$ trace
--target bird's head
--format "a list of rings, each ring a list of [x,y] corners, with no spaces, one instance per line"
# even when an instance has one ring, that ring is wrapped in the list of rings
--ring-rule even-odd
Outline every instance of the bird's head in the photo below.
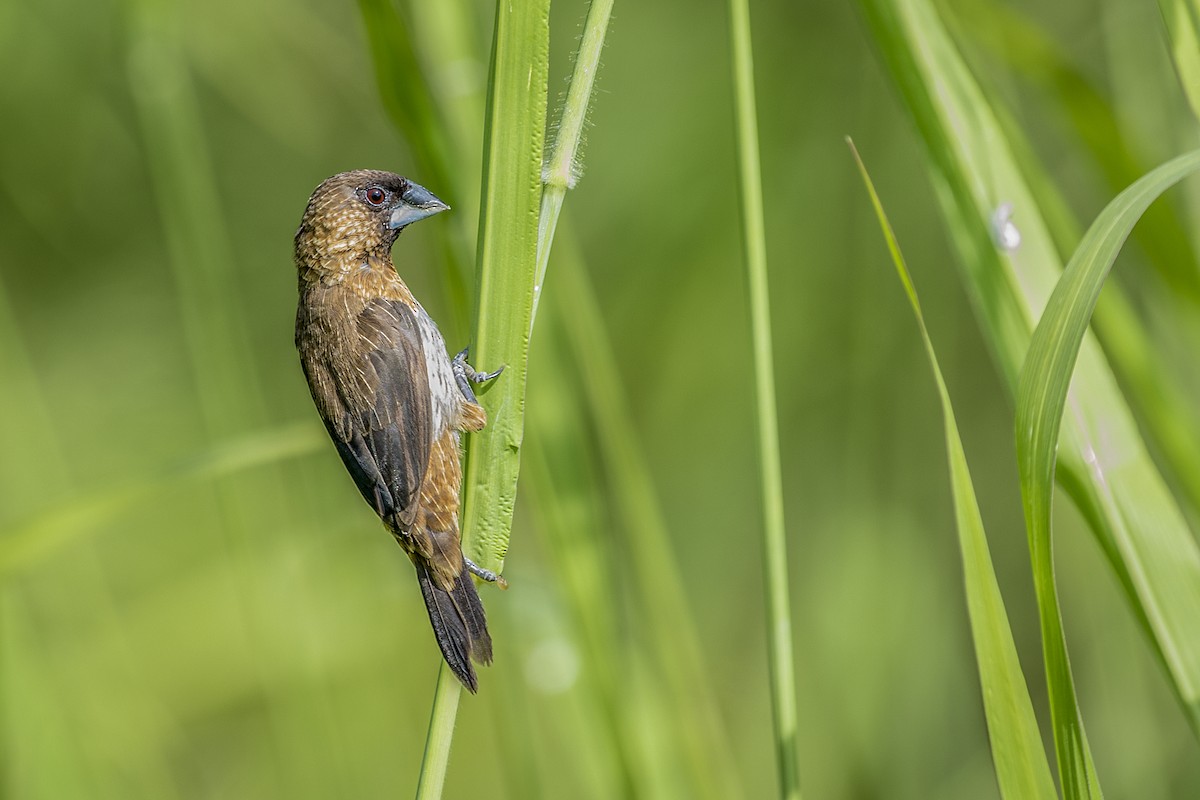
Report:
[[[399,233],[410,224],[448,209],[447,205],[422,186],[393,173],[371,170],[358,170],[334,175],[320,184],[310,198],[295,239],[297,263],[301,268],[336,271],[353,268],[370,256],[386,256]]]

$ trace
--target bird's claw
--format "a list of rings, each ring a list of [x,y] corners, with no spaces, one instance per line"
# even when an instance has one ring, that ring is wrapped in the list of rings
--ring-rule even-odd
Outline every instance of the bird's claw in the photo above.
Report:
[[[467,361],[469,354],[469,346],[458,353],[452,360],[453,373],[460,390],[466,399],[471,402],[478,402],[470,384],[481,384],[496,378],[506,369],[503,365],[493,372],[485,373],[474,369]]]
[[[491,583],[495,583],[500,589],[508,589],[508,583],[503,576],[490,570],[480,567],[471,560],[464,556],[464,563],[468,571],[485,581]]]

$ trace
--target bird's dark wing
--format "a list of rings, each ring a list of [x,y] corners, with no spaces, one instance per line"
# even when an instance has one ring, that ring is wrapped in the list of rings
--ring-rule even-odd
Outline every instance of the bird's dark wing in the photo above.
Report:
[[[412,524],[418,507],[418,495],[429,461],[431,442],[431,402],[426,364],[415,312],[400,300],[377,299],[369,302],[356,318],[347,335],[359,337],[357,342],[346,342],[326,359],[305,359],[305,370],[317,405],[342,459],[365,499],[385,521],[406,532]]]

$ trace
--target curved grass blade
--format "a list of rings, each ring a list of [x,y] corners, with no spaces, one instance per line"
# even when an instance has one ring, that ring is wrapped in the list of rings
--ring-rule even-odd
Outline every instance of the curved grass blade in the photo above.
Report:
[[[955,10],[948,22],[961,15],[964,20],[954,27],[959,39],[982,47],[1007,70],[1044,96],[1087,151],[1112,193],[1119,193],[1147,171],[1125,134],[1110,101],[1073,61],[1064,44],[1013,8],[984,0],[973,0]],[[1200,440],[1200,419],[1180,377],[1141,324],[1131,302],[1115,285],[1103,294],[1093,316],[1092,329],[1096,333],[1155,454],[1159,456],[1165,473],[1174,478],[1185,502],[1200,511],[1200,453],[1193,443]],[[1165,199],[1146,210],[1133,233],[1134,239],[1171,291],[1193,301],[1200,299],[1200,276],[1180,204]],[[1036,156],[1019,122],[998,108],[998,120],[1035,196],[1061,258],[1069,258],[1084,232],[1066,200]],[[987,96],[995,98],[999,93],[989,87],[996,69],[982,62],[975,71]]]
[[[1054,799],[1057,795],[989,553],[985,531],[949,395],[909,272],[893,231],[869,175],[853,143],[848,139],[896,268],[916,318],[942,403],[946,440],[968,608],[995,770],[1002,796],[1008,800]]]
[[[1069,796],[1082,796],[1083,781],[1092,786],[1095,780],[1074,695],[1054,583],[1050,519],[1057,444],[1073,369],[1103,283],[1132,228],[1152,201],[1183,177],[1200,168],[1200,150],[1177,158],[1146,175],[1109,204],[1089,229],[1050,298],[1033,337],[1020,376],[1016,419],[1017,451],[1024,507],[1042,622],[1048,680],[1060,767],[1065,788],[1077,785]],[[1195,547],[1178,546],[1168,538],[1158,536],[1151,520],[1136,520],[1145,536],[1117,539],[1121,557],[1131,566],[1130,575],[1152,628],[1166,632],[1162,640],[1170,645],[1163,654],[1171,671],[1185,680],[1200,667],[1200,644],[1185,621],[1200,619],[1200,582],[1187,578],[1200,572],[1200,562]],[[1091,466],[1104,479],[1111,460],[1103,453],[1094,453]],[[1182,682],[1179,689],[1185,697],[1195,697],[1196,685]],[[1168,583],[1151,579],[1152,575],[1173,574],[1183,578]],[[1128,491],[1129,484],[1113,480],[1112,492]]]
[[[1034,326],[1061,273],[1061,262],[1038,200],[1004,131],[928,0],[861,0],[885,61],[894,76],[924,141],[936,188],[964,270],[965,285],[975,305],[983,333],[1013,394]],[[1122,586],[1127,599],[1166,670],[1194,731],[1200,732],[1200,658],[1192,657],[1200,639],[1200,617],[1185,606],[1160,606],[1156,594],[1183,596],[1200,583],[1200,562],[1195,541],[1151,457],[1111,371],[1094,339],[1085,338],[1080,348],[1055,476],[1089,523]],[[1004,202],[1011,202],[1022,241],[1016,249],[1004,249],[997,244],[991,223],[995,210]],[[1192,554],[1173,561],[1148,556],[1162,551]]]
[[[1076,64],[1065,42],[1046,31],[1020,10],[985,0],[972,0],[946,13],[955,38],[979,47],[992,57],[973,66],[986,96],[995,98],[995,62],[1045,98],[1063,129],[1071,131],[1079,145],[1088,153],[1100,177],[1114,193],[1121,191],[1148,170],[1122,125],[1110,99],[1096,87],[1086,72]],[[1193,301],[1200,300],[1200,278],[1183,216],[1173,204],[1161,203],[1148,210],[1134,233],[1149,262],[1171,289]],[[1039,165],[1020,123],[998,108],[1005,135],[1024,164],[1027,178],[1037,191],[1041,207],[1064,259],[1073,251],[1083,230],[1068,207]],[[1105,339],[1104,321],[1097,315],[1098,333]]]

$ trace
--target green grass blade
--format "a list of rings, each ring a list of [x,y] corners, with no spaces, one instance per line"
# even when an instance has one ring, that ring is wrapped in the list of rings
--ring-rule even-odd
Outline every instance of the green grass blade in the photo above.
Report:
[[[172,276],[197,404],[208,443],[265,427],[272,413],[251,330],[251,320],[263,310],[246,306],[251,295],[243,291],[246,267],[225,223],[225,201],[205,127],[204,105],[194,80],[186,46],[186,20],[177,6],[155,0],[130,0],[123,4],[128,22],[129,83],[146,157],[145,167],[154,189],[165,243],[167,268]],[[215,507],[220,509],[222,556],[233,572],[232,592],[237,604],[236,626],[230,630],[263,663],[269,659],[278,618],[254,592],[261,578],[256,539],[291,529],[297,514],[282,473],[273,465],[260,471],[215,481]],[[271,744],[262,752],[274,775],[274,792],[299,799],[321,795],[319,771],[300,755],[305,745],[304,732],[287,725],[288,697],[283,686],[268,680],[265,667],[256,673],[256,691],[264,703]],[[287,604],[287,613],[302,615],[309,611],[305,596]],[[330,730],[317,727],[309,736],[332,737]]]
[[[478,250],[473,361],[481,369],[506,368],[502,378],[478,394],[490,417],[487,429],[466,439],[463,490],[464,549],[480,565],[497,572],[502,571],[512,524],[524,422],[525,385],[537,255],[537,221],[541,198],[541,173],[547,96],[549,0],[514,5],[498,0],[485,120],[484,168]],[[445,667],[439,673],[434,705],[416,797],[420,799],[441,797],[460,686]]]
[[[628,701],[632,644],[620,617],[628,574],[603,503],[603,482],[592,459],[580,458],[579,444],[591,436],[589,416],[561,411],[578,408],[580,400],[568,358],[569,339],[561,330],[565,297],[558,282],[541,324],[547,336],[540,337],[535,360],[561,367],[549,370],[538,367],[538,380],[530,385],[531,416],[523,468],[523,496],[534,511],[535,525],[552,558],[550,566],[570,614],[571,638],[580,643],[584,684],[597,711],[596,724],[571,734],[585,746],[583,739],[603,737],[606,741],[592,743],[600,754],[610,756],[607,791],[597,791],[598,796],[653,797],[653,787],[678,759],[659,758],[639,747],[634,731],[662,724],[652,717],[655,709]]]
[[[730,0],[732,62],[744,257],[747,269],[756,389],[756,415],[764,523],[763,538],[770,677],[781,797],[796,800],[801,796],[796,749],[797,721],[791,617],[788,587],[786,539],[773,362],[765,236],[749,11],[747,0]]]
[[[1013,394],[1036,321],[1061,275],[1061,261],[1036,197],[995,114],[957,52],[932,6],[925,0],[861,0],[881,51],[925,142],[935,184],[984,335]],[[1196,544],[1148,452],[1133,417],[1096,342],[1085,337],[1081,347],[1055,476],[1091,525],[1139,621],[1150,638],[1194,730],[1200,729],[1200,660],[1178,658],[1200,642],[1200,617],[1184,607],[1157,607],[1152,585],[1169,596],[1184,596],[1200,582],[1200,568],[1194,555],[1169,563],[1146,556],[1153,552],[1196,553]],[[1022,241],[1016,250],[1004,250],[995,243],[991,219],[1002,202],[1012,202]]]
[[[972,43],[979,43],[1007,68],[1041,94],[1069,125],[1114,194],[1136,181],[1146,170],[1126,136],[1109,99],[1095,88],[1061,41],[1045,32],[1014,9],[984,0],[976,0],[955,11],[966,19],[956,28]],[[1200,451],[1191,444],[1200,440],[1200,422],[1180,374],[1167,363],[1163,353],[1137,319],[1134,307],[1115,285],[1103,294],[1093,318],[1093,327],[1154,450],[1193,508],[1200,509]],[[1200,276],[1179,203],[1165,198],[1145,211],[1134,232],[1134,239],[1172,293],[1194,300],[1200,297]],[[1061,192],[1037,160],[1022,128],[1009,114],[999,113],[999,123],[1035,195],[1061,258],[1068,258],[1084,233]],[[997,69],[989,62],[977,68],[986,95],[998,95],[987,86]]]
[[[1075,701],[1057,603],[1052,560],[1051,509],[1056,449],[1073,368],[1106,276],[1138,218],[1158,195],[1200,166],[1199,150],[1165,164],[1136,182],[1107,206],[1088,231],[1051,296],[1033,337],[1020,377],[1016,421],[1018,459],[1026,520],[1043,623],[1049,687],[1060,763],[1065,787],[1095,782]],[[1195,620],[1200,620],[1200,583],[1188,578],[1200,572],[1196,549],[1158,536],[1153,523],[1141,529],[1148,535],[1119,543],[1152,628],[1163,631],[1164,656],[1172,673],[1186,680],[1200,668],[1200,641],[1194,637]],[[1097,452],[1092,458],[1092,468],[1105,478],[1113,462],[1112,453]],[[1196,685],[1181,682],[1180,690],[1184,697],[1195,697]],[[1113,493],[1128,491],[1129,484],[1113,480]],[[1166,573],[1180,578],[1169,582],[1153,579]],[[1084,796],[1080,787],[1067,794]]]
[[[654,480],[642,454],[594,293],[586,280],[580,255],[569,243],[565,253],[555,249],[557,286],[546,347],[538,347],[538,357],[544,359],[536,391],[545,401],[529,423],[540,427],[528,433],[522,478],[532,501],[528,508],[537,527],[544,529],[557,563],[553,569],[570,603],[588,654],[584,675],[592,692],[613,716],[605,718],[616,759],[610,784],[630,786],[637,796],[653,796],[655,789],[674,782],[691,797],[734,798],[742,796],[727,729],[704,665],[712,657],[701,648],[662,512],[654,492]],[[580,437],[545,420],[558,415],[545,411],[546,407],[587,408],[605,475],[612,488],[620,542],[630,578],[632,602],[645,611],[635,632],[647,642],[654,659],[644,678],[665,698],[661,704],[637,703],[626,687],[632,679],[630,659],[621,655],[629,637],[623,632],[605,634],[596,609],[613,603],[614,586],[577,578],[594,572],[577,563],[579,548],[613,548],[611,533],[596,515],[580,521],[580,506],[595,507],[566,468],[541,469],[548,452],[579,458]],[[566,102],[576,123],[582,121],[588,93],[574,88],[582,68],[593,78],[602,32],[611,13],[611,3],[596,2],[590,8],[570,90],[577,102]],[[457,66],[440,62],[454,45],[444,37],[453,31],[423,18],[429,7],[405,7],[414,25],[390,24],[393,34],[417,38],[438,60],[425,65],[426,77]],[[560,125],[553,156],[548,159],[546,195],[565,164],[576,171],[577,125]],[[679,733],[661,747],[646,750],[634,731],[675,728]],[[405,137],[443,136],[438,128],[403,128]],[[539,275],[543,275],[550,248],[539,247]],[[547,201],[543,199],[542,236],[548,239]],[[456,150],[454,163],[466,163],[467,154]],[[443,111],[431,118],[447,119],[455,115]],[[570,564],[561,560],[560,551],[571,556]],[[562,338],[570,348],[552,346]],[[686,768],[682,779],[675,765]],[[460,169],[451,178],[461,181]]]
[[[656,479],[643,452],[632,413],[595,290],[591,286],[577,248],[569,239],[559,244],[554,310],[572,354],[563,371],[577,371],[581,387],[572,407],[586,407],[594,421],[599,456],[614,498],[620,552],[625,556],[637,606],[641,611],[657,673],[663,677],[667,694],[666,703],[678,729],[677,741],[692,780],[689,797],[734,800],[745,795],[737,776],[727,722],[723,718],[706,667],[713,658],[701,645],[677,556],[673,551],[666,516],[655,491]],[[567,494],[567,502],[578,502]],[[559,480],[554,489],[564,488]]]
[[[401,12],[401,6],[386,0],[359,0],[358,5],[371,55],[383,107],[392,123],[402,134],[423,169],[421,179],[431,186],[448,187],[452,180],[451,143],[443,136],[429,136],[429,131],[443,131],[447,128],[430,90],[424,67],[418,57],[410,23]]]
[[[1009,800],[1058,798],[990,557],[983,524],[951,401],[910,275],[890,223],[868,173],[854,145],[849,143],[877,216],[891,256],[912,307],[933,372],[942,405],[947,448],[969,614],[995,770],[1002,796]]]
[[[1090,156],[1098,174],[1115,194],[1137,179],[1148,169],[1124,130],[1110,99],[1096,88],[1064,42],[1043,29],[1017,9],[983,0],[975,0],[956,8],[946,22],[960,21],[951,28],[956,37],[979,46],[995,60],[982,60],[975,70],[986,96],[995,97],[995,61],[1045,98],[1064,129],[1072,132],[1075,139]],[[1197,270],[1185,223],[1178,210],[1165,201],[1146,212],[1135,234],[1150,263],[1173,290],[1193,300],[1200,299],[1200,274]],[[1039,174],[1032,148],[1025,140],[1026,134],[1017,121],[997,108],[1004,134],[1025,166],[1025,174],[1038,193],[1039,204],[1065,259],[1078,243],[1082,230],[1046,174]]]
[[[401,6],[387,0],[359,0],[359,9],[371,54],[382,104],[391,122],[403,136],[418,164],[422,182],[443,195],[454,208],[448,234],[450,268],[444,272],[443,291],[448,302],[449,312],[460,330],[467,314],[471,237],[475,220],[468,210],[475,207],[475,202],[460,199],[466,180],[455,173],[454,140],[449,134],[444,115],[430,90],[426,67],[418,57],[413,27]]]
[[[1159,4],[1170,41],[1173,61],[1182,87],[1194,114],[1200,118],[1200,3],[1195,0],[1160,0]]]
[[[547,90],[549,0],[512,4],[498,1],[485,124],[485,158],[477,264],[475,311],[476,328],[471,354],[475,367],[490,371],[504,365],[504,376],[479,394],[490,422],[484,432],[468,437],[465,453],[463,526],[468,552],[480,565],[498,572],[502,569],[512,522],[523,430],[526,371],[534,292]]]

